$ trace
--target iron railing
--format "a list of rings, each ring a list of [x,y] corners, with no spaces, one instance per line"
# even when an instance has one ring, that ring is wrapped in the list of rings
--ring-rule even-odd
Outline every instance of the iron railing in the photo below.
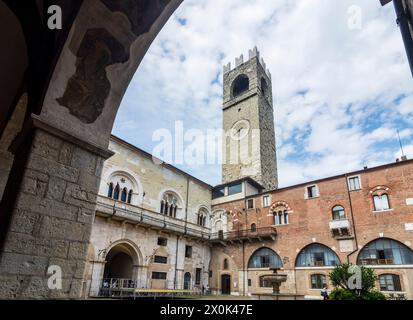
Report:
[[[226,232],[219,232],[211,233],[209,228],[200,226],[161,214],[142,207],[134,206],[122,203],[121,206],[116,206],[116,203],[113,204],[97,201],[98,211],[105,213],[105,215],[119,218],[128,219],[141,224],[161,229],[166,229],[173,232],[207,240],[227,240],[227,241],[246,238],[268,238],[276,236],[276,229],[273,227],[266,227],[251,229],[238,230]]]
[[[247,238],[265,238],[272,237],[276,236],[277,233],[275,228],[273,227],[261,227],[263,228],[249,229],[240,230],[225,232],[218,232],[210,234],[210,240],[227,240],[227,241],[240,239]]]

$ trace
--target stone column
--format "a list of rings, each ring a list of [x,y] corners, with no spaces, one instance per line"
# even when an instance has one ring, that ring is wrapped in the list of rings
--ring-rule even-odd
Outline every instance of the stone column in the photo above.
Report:
[[[106,262],[107,261],[92,261],[92,265],[91,286],[90,290],[89,297],[98,296],[100,287],[101,287],[102,282],[104,274],[104,270]]]
[[[96,193],[98,189],[104,159],[109,157],[112,153],[81,141],[42,122],[38,119],[34,119],[34,136],[29,157],[23,172],[23,180],[12,213],[12,217],[0,261],[0,298],[81,298],[83,280],[86,263],[89,239],[96,206]],[[62,289],[49,289],[48,282],[52,274],[48,274],[50,266],[61,267]]]

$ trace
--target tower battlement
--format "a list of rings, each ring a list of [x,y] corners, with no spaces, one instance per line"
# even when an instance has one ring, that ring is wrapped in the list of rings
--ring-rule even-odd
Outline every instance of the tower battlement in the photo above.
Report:
[[[260,53],[256,46],[254,48],[249,50],[248,56],[248,60],[245,61],[246,62],[256,57],[265,71],[266,75],[271,79],[271,75],[270,70],[266,68],[266,64],[263,58],[261,57],[260,59]],[[235,67],[233,68],[232,69],[231,62],[229,62],[225,65],[223,65],[223,73],[224,75],[228,73],[239,66],[244,63],[244,58],[244,54],[239,55],[241,56],[235,58]]]

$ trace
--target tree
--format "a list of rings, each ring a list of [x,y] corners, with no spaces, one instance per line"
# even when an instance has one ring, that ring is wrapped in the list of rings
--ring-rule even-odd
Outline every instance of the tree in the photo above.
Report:
[[[330,295],[330,299],[337,300],[384,300],[385,296],[381,292],[374,290],[377,279],[373,269],[367,268],[363,266],[359,266],[350,264],[345,264],[336,267],[329,276],[332,283],[335,288]]]

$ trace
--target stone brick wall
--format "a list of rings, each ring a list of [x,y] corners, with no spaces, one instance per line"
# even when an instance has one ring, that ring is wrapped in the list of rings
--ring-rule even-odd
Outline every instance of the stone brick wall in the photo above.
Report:
[[[0,292],[1,298],[78,298],[82,295],[84,273],[92,221],[95,210],[96,198],[96,192],[99,184],[103,159],[99,156],[40,129],[36,132],[29,159],[24,172],[24,178],[18,198],[13,211],[13,215],[0,264]],[[58,265],[62,271],[62,290],[50,290],[47,285],[49,277],[47,268],[52,265]]]

